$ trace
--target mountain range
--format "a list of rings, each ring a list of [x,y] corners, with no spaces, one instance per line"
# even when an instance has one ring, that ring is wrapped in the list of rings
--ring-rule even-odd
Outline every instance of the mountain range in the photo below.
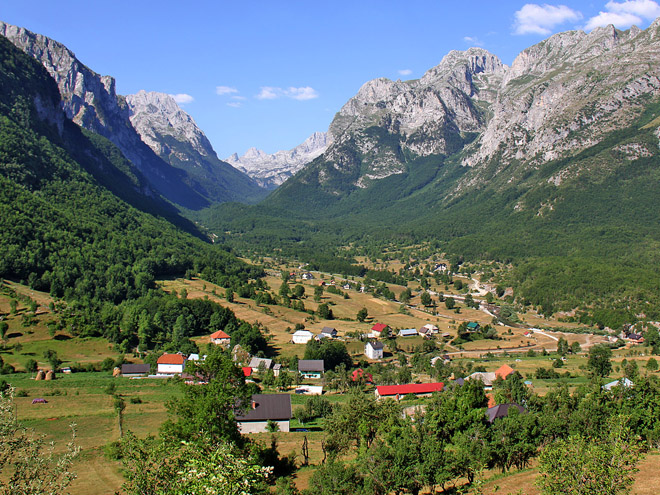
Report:
[[[268,154],[256,148],[250,148],[245,154],[239,157],[236,152],[224,161],[244,172],[255,180],[263,187],[269,190],[275,189],[293,175],[324,152],[328,146],[328,133],[316,132],[301,144],[288,151],[279,151],[273,154]]]
[[[64,115],[87,131],[82,135],[114,159],[113,165],[87,168],[115,194],[144,209],[160,208],[178,222],[182,221],[161,197],[176,205],[228,243],[250,250],[280,250],[303,257],[333,256],[340,245],[372,243],[403,245],[429,241],[439,251],[475,260],[495,260],[516,266],[513,277],[528,301],[541,306],[561,292],[566,307],[587,296],[602,299],[616,292],[618,301],[646,297],[658,277],[657,248],[660,244],[659,178],[660,98],[660,20],[643,30],[633,27],[625,32],[610,27],[560,33],[522,51],[509,67],[493,54],[481,48],[450,52],[419,80],[393,81],[382,78],[369,81],[339,110],[326,133],[317,133],[295,149],[270,155],[254,149],[242,156],[219,160],[202,131],[168,94],[143,92],[125,97],[116,94],[112,77],[98,75],[78,61],[70,50],[48,38],[2,23],[0,33],[44,66],[57,85]],[[255,202],[277,188],[253,208],[220,202],[232,201]],[[46,119],[53,111],[36,98],[33,102]],[[634,281],[645,289],[635,295],[629,285]],[[613,272],[612,258],[627,269]]]
[[[265,192],[249,177],[218,159],[208,140],[188,115],[181,111],[171,98],[162,94],[141,92],[127,97],[116,94],[114,78],[107,76],[101,76],[78,60],[73,52],[58,42],[20,27],[10,25],[0,21],[0,33],[20,49],[40,62],[57,83],[62,99],[62,107],[67,117],[82,127],[108,139],[116,145],[124,156],[145,176],[154,192],[175,204],[195,211],[216,202],[230,201],[255,201],[265,196]]]

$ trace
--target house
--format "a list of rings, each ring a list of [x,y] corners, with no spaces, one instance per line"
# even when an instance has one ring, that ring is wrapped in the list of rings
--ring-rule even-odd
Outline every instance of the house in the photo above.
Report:
[[[298,370],[301,376],[306,379],[320,379],[324,371],[324,360],[299,360],[298,365]]]
[[[150,372],[150,368],[151,368],[149,364],[123,364],[121,368],[121,375],[124,377],[136,377],[147,376]]]
[[[364,354],[370,359],[375,360],[383,358],[383,346],[382,342],[368,342],[365,346]]]
[[[332,327],[323,327],[321,331],[321,334],[325,335],[326,337],[335,338],[337,337],[338,333],[336,329]]]
[[[644,339],[641,334],[633,333],[631,333],[627,335],[626,339],[633,342],[634,343],[643,343]]]
[[[616,380],[607,384],[606,384],[601,387],[605,390],[610,391],[615,388],[620,386],[624,388],[629,388],[633,387],[634,383],[630,380],[629,379],[624,377],[622,380]]]
[[[521,414],[528,412],[523,406],[513,403],[508,404],[502,404],[487,408],[488,422],[493,423],[497,419],[505,417],[509,415],[509,410],[516,407]]]
[[[373,377],[371,373],[365,372],[362,368],[358,368],[352,372],[351,377],[352,381],[355,382],[360,381],[358,380],[363,380],[368,383],[372,383],[373,381]]]
[[[277,363],[272,366],[273,371],[273,375],[276,377],[278,377],[280,373],[281,369],[281,364],[279,363]]]
[[[351,288],[350,284],[347,283],[341,287],[345,290],[350,290]]]
[[[159,357],[157,361],[157,374],[171,374],[171,375],[183,373],[185,366],[186,359],[183,355],[179,354],[168,354],[166,353]]]
[[[404,329],[400,330],[398,335],[402,337],[413,336],[418,335],[417,329],[413,328],[409,329]]]
[[[313,280],[314,278],[313,274],[309,272],[306,272],[301,275],[302,280]]]
[[[264,371],[271,368],[272,364],[272,359],[253,357],[250,362],[248,366],[252,369],[253,373],[260,371],[261,366]]]
[[[476,322],[469,322],[466,327],[467,331],[470,332],[475,332],[479,331],[480,327],[480,325]]]
[[[418,333],[422,334],[431,335],[437,334],[439,331],[438,327],[432,324],[426,324],[418,330]]]
[[[516,372],[515,371],[515,370],[506,364],[505,364],[498,368],[495,372],[496,378],[500,378],[505,379],[509,376]]]
[[[278,423],[279,431],[290,432],[290,420],[292,416],[291,403],[291,396],[288,394],[253,394],[249,409],[243,413],[236,414],[236,419],[240,433],[259,433],[266,432],[269,420]]]
[[[305,330],[298,330],[293,334],[292,339],[293,344],[305,344],[315,336],[312,332]]]
[[[398,400],[409,394],[413,394],[419,397],[424,396],[429,396],[435,392],[441,392],[444,387],[444,382],[438,382],[436,383],[415,384],[380,386],[376,387],[375,395],[377,399],[384,398],[394,398]]]
[[[488,389],[492,388],[493,382],[497,379],[497,375],[493,372],[475,372],[464,379],[467,380],[479,380],[483,383],[484,387]]]
[[[218,345],[229,346],[231,337],[222,330],[218,330],[210,335],[211,343]]]
[[[433,271],[436,272],[443,272],[447,271],[447,267],[446,263],[437,263],[435,266]]]
[[[371,334],[370,332],[369,337],[376,338],[380,338],[383,332],[387,329],[389,329],[389,326],[385,324],[381,323],[378,323],[373,325],[371,329]]]
[[[251,376],[252,374],[252,368],[251,368],[248,366],[244,367],[242,367],[242,369],[243,373],[246,378]]]

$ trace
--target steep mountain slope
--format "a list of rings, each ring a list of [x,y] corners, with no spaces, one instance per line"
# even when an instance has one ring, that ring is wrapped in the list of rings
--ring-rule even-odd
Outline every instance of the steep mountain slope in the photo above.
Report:
[[[171,96],[163,93],[141,91],[137,94],[126,96],[130,122],[142,139],[159,157],[172,166],[186,171],[190,178],[189,182],[195,191],[214,201],[254,201],[262,198],[267,194],[255,181],[229,164],[219,160],[210,142],[191,117],[179,107]]]
[[[219,161],[214,152],[206,156],[201,154],[196,144],[174,139],[166,133],[162,138],[178,149],[176,157],[160,157],[143,141],[131,122],[130,110],[125,98],[116,94],[114,78],[107,76],[101,76],[80,62],[67,47],[42,35],[0,21],[0,33],[26,53],[41,62],[57,83],[62,99],[62,107],[68,118],[85,128],[107,138],[118,147],[123,155],[135,165],[157,191],[172,202],[189,209],[197,210],[216,202],[240,200],[255,200],[264,195],[257,185],[231,167]],[[190,153],[188,159],[183,158],[184,153]]]
[[[300,145],[288,151],[279,151],[273,154],[268,154],[255,148],[250,149],[240,157],[235,153],[225,160],[230,164],[249,175],[263,187],[269,190],[274,189],[324,152],[329,144],[328,133],[316,132]]]
[[[183,232],[167,221],[144,211],[159,206],[154,199],[141,195],[143,178],[110,141],[82,129],[68,119],[61,109],[62,103],[57,85],[44,67],[0,36],[0,246],[0,276],[25,280],[34,288],[48,291],[55,296],[97,305],[88,314],[117,330],[117,324],[112,322],[113,305],[149,292],[156,277],[183,273],[187,270],[204,271],[211,278],[226,279],[232,277],[245,278],[250,269],[231,255]],[[118,198],[105,184],[112,183],[135,207]],[[110,304],[101,314],[101,304]]]

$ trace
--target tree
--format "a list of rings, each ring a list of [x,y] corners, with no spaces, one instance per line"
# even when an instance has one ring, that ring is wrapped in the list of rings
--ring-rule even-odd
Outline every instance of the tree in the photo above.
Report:
[[[123,490],[130,495],[179,495],[188,494],[243,495],[260,491],[265,481],[272,471],[272,467],[262,467],[256,459],[239,452],[231,445],[225,442],[214,443],[210,441],[195,443],[186,442],[173,444],[151,437],[140,439],[130,432],[121,442],[122,463],[125,469],[126,482],[122,486]]]
[[[411,294],[410,289],[404,289],[406,290],[402,291],[399,297],[399,301],[403,304],[407,304],[409,303],[411,298]]]
[[[606,377],[612,372],[612,365],[610,360],[612,353],[611,349],[604,345],[596,345],[590,348],[587,367],[594,376]]]
[[[455,305],[455,301],[453,297],[447,297],[445,300],[445,305],[448,310],[454,309]]]
[[[26,370],[31,373],[36,372],[38,369],[38,365],[37,361],[31,358],[26,361],[25,366]]]
[[[227,288],[225,292],[225,297],[227,301],[227,302],[232,303],[234,302],[234,293],[232,289],[231,288]]]
[[[581,347],[579,343],[580,342],[575,341],[571,344],[570,349],[571,353],[573,354],[577,354],[581,352]]]
[[[630,493],[641,452],[638,444],[633,438],[631,431],[625,426],[626,420],[622,415],[611,419],[604,438],[595,440],[580,434],[557,440],[542,451],[539,460],[541,476],[536,480],[544,495],[558,495],[562,494],[581,495],[613,495]]]
[[[13,389],[9,388],[0,393],[0,494],[29,495],[46,493],[56,495],[67,493],[67,488],[76,476],[70,469],[73,461],[81,449],[75,445],[75,429],[73,429],[71,440],[67,445],[65,452],[55,455],[55,445],[46,443],[45,437],[23,427],[17,422],[14,410]]]
[[[567,341],[564,337],[560,337],[557,344],[557,351],[560,356],[565,356],[569,351],[570,350],[569,345]]]
[[[8,328],[9,328],[7,323],[3,321],[1,322],[0,323],[0,339],[4,340],[6,336]]]
[[[44,351],[43,356],[49,363],[54,371],[62,364],[62,362],[58,357],[57,352],[51,349],[47,349],[49,350]]]
[[[316,286],[314,290],[314,301],[319,303],[323,294],[324,290],[323,286],[319,286],[321,285],[317,286]]]
[[[124,399],[116,394],[113,399],[113,405],[114,409],[117,414],[118,418],[119,435],[121,439],[123,436],[123,413],[125,409],[126,405]]]
[[[305,294],[305,290],[303,286],[300,284],[298,284],[294,287],[293,292],[293,296],[298,299],[301,299]]]
[[[654,358],[649,358],[646,364],[646,369],[650,372],[654,372],[658,370],[658,363],[656,359]]]
[[[421,304],[426,307],[428,307],[432,305],[432,299],[429,293],[425,291],[425,292],[422,293],[421,298]]]
[[[334,316],[332,311],[329,307],[327,303],[323,303],[318,306],[317,311],[318,316],[322,319],[326,319],[330,320],[334,319]]]
[[[342,364],[347,368],[352,367],[353,363],[345,344],[343,342],[326,339],[319,341],[312,339],[306,345],[304,359],[317,360],[323,359],[325,370],[334,370]]]
[[[288,371],[281,370],[277,377],[276,376],[275,384],[279,390],[283,391],[287,391],[293,383],[293,379],[291,375]]]
[[[358,311],[357,316],[357,321],[362,322],[364,322],[368,316],[368,310],[364,307]]]
[[[245,382],[242,370],[235,366],[228,354],[219,346],[211,346],[206,359],[198,361],[189,361],[186,367],[187,372],[208,383],[202,386],[191,386],[182,384],[182,396],[169,401],[166,405],[171,418],[164,423],[161,430],[165,437],[179,441],[192,441],[203,437],[211,442],[228,441],[240,444],[242,440],[235,419],[236,404],[246,409],[249,403],[250,394]]]

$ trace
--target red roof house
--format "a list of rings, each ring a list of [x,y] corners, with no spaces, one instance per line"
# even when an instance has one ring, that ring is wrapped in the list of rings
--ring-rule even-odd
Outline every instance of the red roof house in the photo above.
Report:
[[[399,399],[408,394],[413,394],[418,396],[429,395],[434,392],[441,392],[444,387],[444,382],[437,382],[435,383],[413,384],[399,385],[377,386],[375,394],[377,399],[383,397],[391,397]]]
[[[230,343],[230,336],[223,331],[222,330],[218,330],[210,335],[211,342],[217,345],[229,345]]]
[[[507,377],[515,372],[515,370],[506,364],[504,364],[499,368],[495,371],[496,377],[499,378],[506,379]]]
[[[166,354],[161,355],[157,361],[157,374],[179,374],[183,373],[184,368],[186,359],[183,355],[179,354]]]
[[[250,377],[253,371],[251,367],[247,366],[248,367],[242,367],[242,370],[245,377]]]
[[[377,323],[372,326],[371,331],[371,332],[374,336],[379,337],[382,332],[387,328],[388,328],[388,325],[381,323]]]

